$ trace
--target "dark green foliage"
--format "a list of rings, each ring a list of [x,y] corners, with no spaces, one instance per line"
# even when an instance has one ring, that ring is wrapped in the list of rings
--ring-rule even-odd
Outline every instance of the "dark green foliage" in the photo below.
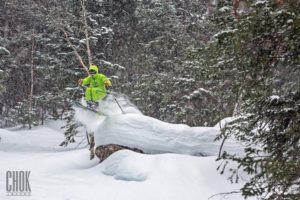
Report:
[[[252,110],[247,116],[238,118],[231,122],[223,129],[221,134],[218,139],[228,138],[230,137],[235,138],[246,146],[244,156],[232,155],[224,152],[219,159],[232,160],[238,163],[238,168],[245,171],[253,177],[242,187],[242,192],[245,197],[252,196],[267,196],[263,199],[298,199],[300,196],[299,182],[300,178],[300,91],[281,97],[273,97],[256,103]]]
[[[117,56],[115,61],[126,67],[125,79],[119,81],[124,82],[121,87],[121,91],[129,95],[133,102],[147,115],[170,122],[177,122],[186,123],[190,125],[198,125],[207,123],[211,125],[215,122],[209,119],[207,114],[198,115],[199,111],[204,111],[205,100],[191,103],[186,97],[190,95],[201,87],[199,80],[195,80],[186,73],[186,50],[194,47],[198,47],[208,40],[211,30],[204,18],[207,2],[205,1],[144,1],[136,3],[136,9],[131,18],[127,18],[127,29],[125,33],[130,33],[124,38],[121,34],[122,42],[119,51],[123,56]],[[120,38],[115,38],[114,42],[120,41]],[[118,24],[117,31],[123,25]],[[203,98],[211,98],[209,96]]]
[[[1,32],[2,45],[11,52],[7,55],[4,55],[0,68],[4,75],[2,80],[5,90],[2,90],[0,99],[2,110],[1,116],[3,119],[3,126],[12,126],[20,123],[24,125],[33,125],[43,124],[44,120],[49,117],[58,118],[65,107],[64,102],[65,97],[62,92],[72,78],[70,74],[76,73],[76,69],[68,72],[68,68],[59,56],[59,52],[66,49],[62,46],[63,38],[57,37],[56,32],[47,21],[46,17],[41,14],[40,9],[36,3],[32,1],[5,1],[1,8],[1,25],[3,32]],[[30,100],[30,92],[31,84],[33,84],[33,98]],[[33,71],[34,83],[31,82],[31,68],[33,65]],[[65,57],[65,61],[70,61],[72,57]],[[30,103],[32,107],[30,110]]]
[[[241,191],[244,197],[257,196],[262,199],[277,200],[289,199],[295,200],[300,198],[300,151],[300,98],[299,94],[300,82],[300,42],[300,18],[299,1],[294,0],[286,1],[282,4],[275,1],[249,1],[243,12],[238,19],[231,17],[232,7],[222,7],[230,1],[220,1],[220,7],[212,20],[220,30],[205,47],[191,54],[191,58],[196,59],[201,65],[199,71],[201,78],[218,83],[212,87],[212,91],[219,90],[216,94],[230,104],[229,100],[234,99],[233,104],[240,103],[240,111],[238,116],[223,129],[217,140],[224,140],[232,138],[245,145],[244,154],[239,155],[222,152],[220,159],[238,162],[238,169],[230,169],[233,173],[231,180],[238,178],[238,170],[243,170],[252,177],[244,186]],[[226,162],[221,166],[222,172],[226,167]]]
[[[64,135],[65,133],[65,140],[59,145],[62,146],[66,146],[70,143],[74,143],[75,142],[75,138],[76,134],[78,134],[77,128],[79,127],[78,122],[77,124],[75,120],[74,122],[74,113],[75,115],[74,109],[72,112],[68,112],[64,118],[62,118],[66,121],[66,125],[60,128],[64,128],[65,130]]]
[[[106,0],[102,1],[88,0],[86,4],[89,39],[94,64],[100,66],[100,71],[112,78],[114,90],[124,93],[146,114],[171,122],[182,122],[192,125],[207,124],[211,125],[220,119],[214,115],[211,120],[209,113],[216,113],[203,105],[211,99],[210,95],[205,94],[200,101],[198,97],[192,97],[196,100],[191,103],[185,96],[189,96],[204,85],[199,84],[199,79],[195,79],[193,84],[189,81],[193,78],[188,75],[195,70],[186,72],[185,55],[186,50],[201,46],[209,39],[212,29],[205,21],[208,1],[179,1],[175,0],[161,1]],[[0,47],[1,64],[0,68],[3,72],[3,79],[0,88],[1,94],[0,101],[6,117],[3,124],[12,125],[19,123],[13,119],[8,119],[12,115],[7,113],[21,102],[29,98],[30,88],[30,70],[32,58],[32,37],[35,42],[33,61],[34,61],[34,99],[38,98],[40,102],[34,110],[44,110],[43,119],[62,116],[60,110],[65,110],[65,88],[75,86],[78,79],[86,75],[64,37],[62,27],[68,34],[70,40],[87,64],[84,30],[80,0],[53,1],[39,0],[26,0],[22,1],[12,0],[8,1],[1,1],[0,24],[1,29],[0,36],[1,43]],[[63,97],[55,103],[48,104],[47,97],[52,98],[51,95]],[[51,116],[53,112],[55,116]]]

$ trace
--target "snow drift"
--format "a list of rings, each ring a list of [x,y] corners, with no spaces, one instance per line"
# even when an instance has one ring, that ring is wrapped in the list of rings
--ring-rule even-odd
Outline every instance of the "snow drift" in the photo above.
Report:
[[[32,192],[31,196],[26,198],[32,200],[97,200],[103,198],[109,200],[117,199],[130,200],[180,200],[184,199],[195,200],[205,200],[217,193],[233,191],[241,187],[242,181],[238,184],[229,184],[226,175],[220,175],[216,170],[218,164],[215,156],[202,157],[193,155],[197,154],[206,155],[215,155],[218,151],[219,145],[213,141],[219,131],[217,127],[191,127],[180,124],[170,124],[143,115],[124,98],[118,99],[127,114],[122,114],[111,97],[101,104],[103,110],[108,116],[102,117],[76,107],[76,119],[86,126],[88,130],[95,132],[97,145],[115,143],[140,148],[147,152],[155,155],[141,154],[127,150],[121,150],[113,154],[100,164],[97,159],[89,161],[89,152],[85,144],[79,142],[85,140],[85,133],[83,129],[76,139],[79,143],[71,145],[65,148],[59,146],[64,138],[61,128],[62,122],[48,121],[45,127],[34,127],[32,131],[21,129],[12,129],[8,130],[0,129],[1,140],[0,145],[0,199],[14,199],[6,196],[5,173],[9,170],[27,170],[31,171],[30,181]],[[241,147],[232,141],[225,146],[232,151],[239,152]],[[242,199],[239,193],[229,196],[230,200]],[[222,199],[219,195],[210,200]]]
[[[182,124],[170,124],[144,115],[139,111],[124,97],[119,97],[118,100],[120,103],[126,114],[122,114],[112,96],[109,96],[107,100],[101,103],[99,107],[101,111],[107,114],[107,117],[100,116],[94,113],[78,108],[76,110],[76,119],[81,123],[85,125],[88,130],[95,133],[95,140],[96,146],[110,144],[111,143],[140,149],[149,154],[168,153],[174,153],[206,156],[213,155],[217,155],[220,146],[220,142],[215,142],[214,140],[220,130],[219,127],[192,127]],[[223,148],[230,152],[234,151],[237,153],[241,152],[242,148],[241,146],[233,141],[228,141]]]
[[[7,170],[27,170],[31,171],[30,184],[32,191],[30,197],[25,198],[29,200],[38,200],[42,199],[47,200],[97,200],[103,198],[110,200],[116,199],[131,200],[161,200],[165,199],[180,200],[184,199],[195,200],[206,200],[211,196],[220,192],[226,192],[238,189],[242,185],[238,184],[233,185],[228,182],[226,175],[220,175],[216,170],[218,163],[215,162],[215,157],[203,157],[175,154],[165,154],[149,155],[136,153],[128,150],[122,150],[115,153],[100,164],[96,159],[89,161],[89,151],[85,148],[78,149],[58,147],[63,137],[61,130],[53,127],[56,123],[48,123],[47,127],[36,127],[33,131],[23,130],[15,130],[11,131],[0,129],[0,136],[2,140],[0,144],[0,199],[14,199],[16,198],[6,196],[5,174]],[[238,193],[229,197],[232,200],[238,200],[242,199]],[[210,200],[218,200],[222,199],[219,195]]]

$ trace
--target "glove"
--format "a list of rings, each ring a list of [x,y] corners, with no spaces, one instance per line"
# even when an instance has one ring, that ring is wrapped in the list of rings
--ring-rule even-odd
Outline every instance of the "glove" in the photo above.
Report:
[[[106,87],[110,87],[112,85],[110,80],[106,80],[104,83]]]
[[[79,79],[78,82],[79,85],[82,85],[83,81],[83,79]]]

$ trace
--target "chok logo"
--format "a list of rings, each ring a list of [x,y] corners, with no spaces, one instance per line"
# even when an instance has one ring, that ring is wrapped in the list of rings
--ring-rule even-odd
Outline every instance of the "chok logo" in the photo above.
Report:
[[[7,196],[31,196],[31,190],[29,182],[29,179],[30,171],[7,171],[6,174],[6,184]]]

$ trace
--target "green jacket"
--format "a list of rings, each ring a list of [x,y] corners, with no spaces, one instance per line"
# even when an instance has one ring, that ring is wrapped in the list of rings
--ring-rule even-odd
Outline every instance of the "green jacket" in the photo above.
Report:
[[[99,73],[101,74],[90,75],[87,77],[83,79],[83,85],[86,86],[90,87],[91,88],[99,88],[102,92],[106,92],[106,90],[105,83],[110,80],[105,76],[106,75]]]
[[[97,73],[93,75],[90,75],[87,77],[83,79],[82,85],[83,85],[88,87],[85,92],[85,99],[88,101],[97,101],[103,99],[106,95],[106,86],[111,86],[111,82],[110,81],[104,74],[98,73],[98,67],[93,65],[90,68],[90,70],[93,70]]]

